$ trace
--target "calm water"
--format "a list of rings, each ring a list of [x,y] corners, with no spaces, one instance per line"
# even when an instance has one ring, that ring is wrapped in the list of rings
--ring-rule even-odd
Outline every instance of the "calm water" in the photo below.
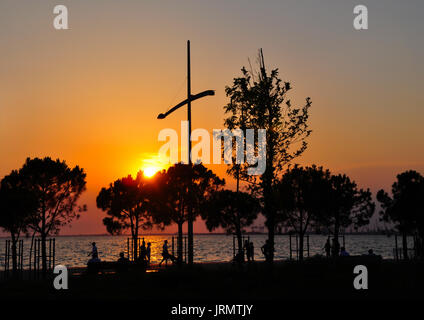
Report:
[[[99,252],[99,259],[112,261],[117,259],[120,252],[126,251],[127,243],[127,236],[74,236],[70,237],[56,237],[56,264],[63,264],[69,267],[74,267],[85,266],[89,258],[88,255],[91,250],[91,243],[96,241]],[[195,262],[208,262],[231,261],[233,254],[233,237],[224,235],[196,235],[194,240]],[[345,238],[346,249],[352,255],[366,254],[371,247],[375,253],[389,259],[393,258],[393,249],[395,245],[395,238],[381,235],[347,235]],[[152,258],[153,262],[158,262],[161,258],[161,248],[164,240],[167,239],[171,248],[171,242],[172,236],[166,236],[155,235],[145,237],[145,242],[152,242]],[[289,236],[282,235],[276,237],[276,259],[289,259]],[[310,244],[310,255],[323,254],[323,247],[327,238],[327,236],[311,235],[309,240]],[[268,237],[265,235],[250,235],[250,241],[254,242],[255,252],[255,260],[263,260],[263,256],[260,252],[260,248]],[[28,267],[28,257],[31,243],[31,239],[24,239],[24,267]],[[4,268],[5,239],[0,239],[0,266]],[[175,252],[176,250],[176,237],[175,239]],[[409,245],[412,246],[412,239]]]

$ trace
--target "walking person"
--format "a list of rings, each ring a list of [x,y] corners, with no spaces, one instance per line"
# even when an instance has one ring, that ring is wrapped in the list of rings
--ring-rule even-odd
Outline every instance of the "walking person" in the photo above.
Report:
[[[249,245],[249,249],[250,261],[252,261],[253,263],[254,259],[254,246],[253,242],[250,242]]]
[[[250,261],[250,255],[249,244],[248,240],[245,240],[244,243],[243,249],[246,254],[246,259],[249,263]]]
[[[265,260],[268,262],[270,262],[271,251],[271,247],[269,241],[269,239],[267,239],[265,243],[261,248],[261,250],[264,256],[265,256]]]
[[[142,244],[140,247],[140,259],[141,261],[145,261],[146,259],[146,244],[144,240],[143,239]]]
[[[340,249],[340,245],[337,238],[333,238],[332,255],[334,257],[338,257],[339,255]]]
[[[147,263],[150,264],[151,252],[151,243],[149,242],[148,241],[146,251],[146,255]]]
[[[330,238],[329,236],[325,244],[324,249],[326,253],[326,257],[329,258],[331,255],[331,249]]]
[[[167,262],[169,258],[173,263],[176,259],[173,255],[169,254],[168,249],[168,242],[169,241],[165,240],[163,245],[162,256],[163,257],[160,263],[159,264],[160,267],[164,260],[167,267]]]

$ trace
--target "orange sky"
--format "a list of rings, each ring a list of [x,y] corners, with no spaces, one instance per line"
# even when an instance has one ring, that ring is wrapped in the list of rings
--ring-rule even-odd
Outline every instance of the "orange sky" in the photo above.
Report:
[[[424,173],[422,73],[424,52],[422,38],[423,25],[419,13],[424,11],[423,4],[417,0],[401,5],[395,1],[384,1],[384,5],[362,0],[370,9],[370,30],[358,32],[353,29],[353,0],[345,3],[309,1],[213,1],[61,1],[68,6],[70,30],[56,31],[52,26],[54,1],[32,2],[3,0],[0,5],[0,101],[0,177],[22,165],[26,157],[49,156],[66,160],[69,165],[79,165],[87,171],[88,189],[83,198],[90,211],[70,228],[63,229],[62,234],[105,233],[101,221],[104,215],[95,208],[95,198],[101,187],[142,167],[143,160],[157,153],[161,144],[157,140],[158,131],[167,127],[179,130],[179,122],[187,116],[184,108],[164,120],[156,120],[156,115],[185,98],[186,55],[186,39],[192,41],[192,93],[215,88],[216,96],[196,101],[193,106],[193,128],[223,128],[223,107],[227,102],[224,89],[247,63],[248,56],[255,62],[257,49],[263,47],[267,66],[280,68],[282,78],[292,82],[294,89],[291,94],[292,101],[301,104],[307,95],[313,98],[310,124],[313,131],[308,149],[298,163],[323,165],[335,171],[349,173],[362,187],[387,188],[401,170],[414,168]],[[224,177],[225,167],[214,165],[214,170]],[[195,231],[206,231],[202,224],[198,224]]]

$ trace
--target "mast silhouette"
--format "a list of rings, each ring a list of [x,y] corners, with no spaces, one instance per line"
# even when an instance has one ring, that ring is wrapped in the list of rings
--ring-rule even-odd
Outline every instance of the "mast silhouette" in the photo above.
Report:
[[[192,164],[191,153],[192,146],[191,139],[191,102],[201,98],[210,95],[212,96],[216,93],[212,90],[207,90],[195,95],[191,95],[191,71],[190,48],[190,39],[187,42],[187,98],[175,106],[165,113],[162,113],[157,116],[157,119],[163,119],[167,117],[167,116],[181,107],[187,104],[188,135],[188,164],[191,165]],[[193,264],[193,224],[194,220],[192,207],[189,207],[187,223],[188,226],[187,231],[187,237],[188,263]]]

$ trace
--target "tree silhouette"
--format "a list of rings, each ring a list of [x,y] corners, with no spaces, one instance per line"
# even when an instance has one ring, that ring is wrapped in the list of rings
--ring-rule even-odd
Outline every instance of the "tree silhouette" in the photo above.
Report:
[[[58,159],[54,161],[49,156],[42,159],[38,158],[32,159],[28,158],[23,166],[19,171],[19,175],[24,179],[25,183],[36,196],[38,200],[38,207],[36,212],[29,227],[41,236],[42,243],[41,248],[43,273],[45,276],[47,269],[46,244],[46,239],[49,235],[58,233],[61,227],[69,223],[73,220],[79,218],[79,213],[86,210],[86,205],[78,206],[77,203],[82,193],[86,188],[86,175],[83,169],[78,166],[71,169],[65,162]]]
[[[17,268],[17,243],[20,237],[21,233],[26,232],[29,224],[38,207],[38,201],[36,196],[28,187],[20,174],[15,170],[1,180],[0,189],[0,227],[4,230],[10,233],[12,241],[12,267],[14,274],[16,274]]]
[[[155,222],[160,222],[165,224],[176,223],[178,227],[178,232],[177,249],[178,261],[182,262],[183,234],[183,224],[189,219],[189,214],[193,214],[193,219],[200,214],[203,204],[213,191],[218,190],[226,183],[201,164],[184,164],[178,163],[171,167],[165,172],[158,174],[156,199],[154,202],[155,218]]]
[[[136,245],[140,229],[147,230],[153,228],[153,218],[151,212],[151,186],[154,182],[144,176],[142,171],[138,171],[135,180],[131,175],[117,180],[107,188],[102,188],[96,199],[97,207],[106,212],[108,216],[103,219],[103,223],[110,234],[119,234],[126,229],[130,229],[133,242]],[[133,258],[137,260],[138,248],[134,244]]]
[[[370,219],[374,212],[375,207],[370,190],[358,189],[357,184],[346,175],[338,174],[340,175],[331,175],[327,185],[330,189],[325,190],[328,192],[322,192],[322,201],[326,201],[327,207],[319,217],[318,222],[322,225],[326,226],[330,232],[334,235],[334,239],[338,242],[339,233],[341,228],[352,226],[357,229],[368,224]],[[334,249],[333,256],[339,255]]]
[[[263,213],[266,218],[266,225],[268,229],[268,238],[271,249],[270,261],[273,261],[274,236],[276,227],[276,209],[273,205],[272,192],[278,178],[287,164],[306,150],[307,144],[306,139],[311,133],[307,123],[311,101],[309,97],[304,107],[293,107],[291,101],[287,99],[287,93],[291,88],[290,83],[282,81],[279,77],[278,69],[273,69],[269,75],[265,67],[262,49],[259,56],[259,71],[248,71],[243,67],[241,77],[234,79],[231,87],[226,87],[226,94],[232,101],[223,109],[230,115],[225,121],[227,128],[242,126],[253,129],[266,129],[266,171],[258,177],[247,175],[246,166],[236,166],[232,172],[251,183],[251,189],[260,194],[263,205]]]
[[[296,165],[292,168],[289,168],[274,188],[274,195],[273,193],[274,205],[278,209],[277,221],[285,226],[294,230],[299,236],[299,260],[303,260],[304,236],[312,222],[317,220],[324,213],[327,208],[327,203],[326,198],[329,190],[328,185],[330,174],[329,170],[323,170],[323,168],[314,166],[308,167],[301,167]]]
[[[377,199],[381,204],[382,209],[380,212],[382,219],[387,222],[392,222],[402,235],[402,243],[404,259],[408,259],[407,244],[407,235],[414,231],[418,232],[420,236],[419,240],[421,249],[424,236],[423,214],[424,204],[424,179],[421,174],[413,170],[409,170],[397,175],[397,181],[392,184],[392,198],[388,193],[383,190],[379,190],[377,194]]]
[[[242,239],[242,235],[244,228],[251,225],[257,217],[260,210],[260,205],[256,198],[247,193],[228,190],[220,190],[222,191],[213,192],[207,202],[206,201],[201,215],[204,220],[209,231],[212,231],[219,227],[224,228],[228,234],[235,234],[237,237],[239,254],[242,254],[243,246]]]

